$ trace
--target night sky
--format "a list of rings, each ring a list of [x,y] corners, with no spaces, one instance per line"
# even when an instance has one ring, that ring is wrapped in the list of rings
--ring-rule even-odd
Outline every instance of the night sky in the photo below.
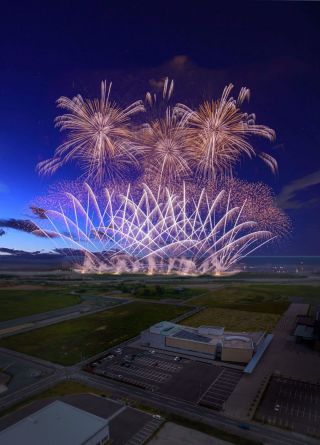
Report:
[[[51,178],[39,177],[35,170],[37,162],[50,157],[64,136],[54,127],[54,119],[59,113],[54,103],[60,95],[71,96],[80,93],[84,96],[98,96],[100,80],[113,81],[112,98],[124,105],[141,98],[151,86],[165,76],[176,79],[175,98],[190,105],[196,105],[202,99],[212,97],[217,98],[226,84],[232,82],[238,91],[241,86],[250,87],[252,95],[250,102],[244,108],[257,114],[257,123],[263,123],[276,130],[277,140],[272,144],[256,139],[257,148],[265,149],[277,159],[279,164],[279,175],[274,177],[260,161],[244,162],[238,170],[239,176],[253,181],[262,180],[273,188],[279,204],[292,219],[292,233],[282,245],[268,252],[273,255],[320,255],[320,116],[319,109],[320,87],[320,2],[291,2],[238,2],[242,5],[212,6],[212,2],[165,2],[89,1],[65,2],[27,1],[1,1],[0,11],[0,219],[12,218],[25,219],[31,215],[28,206],[34,197],[45,192],[49,184],[64,178],[76,178],[78,171],[75,167],[65,167]],[[52,247],[50,243],[20,231],[4,228],[4,233],[0,238],[0,247],[30,250],[47,249]]]

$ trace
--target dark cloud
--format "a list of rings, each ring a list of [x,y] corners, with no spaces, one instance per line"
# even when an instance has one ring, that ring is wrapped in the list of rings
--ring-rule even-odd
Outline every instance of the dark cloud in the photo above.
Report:
[[[41,219],[47,219],[46,212],[46,210],[42,208],[34,206],[30,206],[30,209],[34,215]]]
[[[308,199],[301,196],[301,192],[308,190],[312,187],[314,187],[320,184],[320,170],[319,170],[311,174],[295,180],[284,186],[277,198],[277,202],[280,207],[284,209],[296,209],[318,205],[320,201],[318,197],[310,197],[310,193]]]
[[[12,219],[0,219],[0,228],[9,228],[28,233],[31,233],[39,237],[47,238],[57,238],[59,235],[51,231],[46,231],[39,228],[35,223],[30,220],[18,219],[10,218]]]
[[[31,221],[30,220],[16,219],[12,218],[10,219],[0,219],[0,227],[9,228],[15,229],[16,230],[30,233],[34,231],[39,229],[38,226]]]
[[[22,250],[18,250],[9,248],[0,248],[0,253],[5,254],[7,254],[17,256],[34,256],[40,254],[40,251],[28,252]]]

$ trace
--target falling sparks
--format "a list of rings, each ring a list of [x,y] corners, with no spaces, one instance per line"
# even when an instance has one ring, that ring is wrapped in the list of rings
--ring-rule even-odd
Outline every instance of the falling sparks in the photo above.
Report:
[[[249,92],[248,88],[242,88],[236,100],[230,96],[233,87],[230,83],[224,90],[220,99],[216,101],[206,101],[195,110],[189,108],[182,104],[176,106],[176,112],[185,117],[188,123],[188,141],[194,152],[193,164],[198,177],[214,181],[220,178],[232,176],[232,172],[235,166],[243,156],[251,157],[258,155],[275,173],[277,169],[276,159],[265,153],[257,153],[248,140],[248,136],[260,136],[272,141],[275,137],[275,132],[267,126],[255,124],[255,115],[242,112],[240,108],[245,99],[249,99]]]
[[[163,82],[162,95],[147,92],[144,105],[141,99],[122,109],[110,100],[111,83],[108,89],[105,81],[101,83],[101,99],[84,99],[79,95],[71,99],[62,96],[57,102],[58,106],[68,112],[56,118],[56,127],[68,133],[65,142],[57,148],[53,158],[38,163],[38,171],[42,174],[53,174],[70,160],[79,164],[87,181],[102,185],[109,183],[121,182],[132,175],[133,170],[142,171],[142,177],[148,170],[157,177],[158,185],[171,183],[178,179],[204,180],[214,182],[226,177],[231,177],[235,167],[243,157],[251,158],[259,156],[274,174],[277,170],[277,161],[267,153],[256,150],[248,139],[254,135],[273,141],[276,133],[267,126],[257,125],[255,115],[242,112],[240,107],[250,94],[248,88],[242,88],[236,100],[230,96],[233,86],[229,85],[224,89],[220,99],[207,101],[199,105],[195,110],[182,104],[177,104],[171,107],[167,104],[173,96],[174,83],[167,78]],[[134,125],[132,119],[136,114],[144,111],[144,124]]]
[[[180,103],[171,105],[175,83],[167,78],[156,84],[162,87],[161,93],[146,93],[144,104],[140,99],[123,109],[110,100],[111,85],[101,82],[101,95],[99,99],[85,99],[79,95],[71,99],[62,96],[57,103],[66,113],[56,118],[56,126],[67,134],[65,141],[56,150],[53,157],[38,164],[40,174],[52,174],[69,161],[77,162],[83,174],[77,181],[61,182],[51,188],[46,196],[34,200],[31,209],[43,227],[37,227],[34,234],[62,241],[67,249],[84,253],[84,263],[75,267],[77,271],[119,273],[124,272],[193,274],[197,275],[207,273],[218,275],[234,272],[237,262],[264,245],[282,237],[289,229],[288,218],[275,206],[272,191],[263,183],[250,183],[234,178],[235,168],[242,159],[258,157],[276,174],[277,162],[272,156],[255,148],[250,139],[257,136],[273,142],[276,132],[267,126],[256,124],[256,117],[241,110],[244,101],[249,99],[250,91],[246,87],[241,89],[236,99],[231,96],[232,84],[226,86],[220,98],[207,100],[193,108]],[[143,113],[138,120],[134,116]]]
[[[108,89],[105,80],[101,84],[101,99],[83,99],[80,94],[71,99],[64,97],[59,98],[57,102],[58,107],[68,112],[56,118],[56,125],[60,130],[69,131],[65,142],[57,148],[53,158],[38,163],[38,169],[41,174],[52,174],[68,161],[74,160],[80,164],[86,178],[101,183],[107,180],[118,180],[123,178],[130,166],[138,164],[137,151],[132,143],[132,132],[130,128],[130,120],[133,115],[144,110],[143,101],[136,101],[124,109],[122,109],[110,101],[111,82]]]
[[[75,195],[67,194],[72,205],[65,209],[46,211],[47,222],[50,223],[50,233],[63,240],[66,246],[71,249],[80,249],[87,255],[83,267],[86,272],[101,271],[113,273],[126,272],[195,274],[213,273],[220,274],[231,270],[237,262],[274,238],[270,231],[260,229],[257,223],[244,217],[245,201],[239,206],[231,206],[231,193],[223,189],[211,200],[203,188],[197,201],[187,196],[184,188],[180,197],[167,189],[165,199],[160,199],[145,185],[139,200],[131,196],[130,185],[119,201],[109,189],[105,189],[105,206],[99,205],[98,200],[90,186],[86,185],[87,197],[82,203]]]

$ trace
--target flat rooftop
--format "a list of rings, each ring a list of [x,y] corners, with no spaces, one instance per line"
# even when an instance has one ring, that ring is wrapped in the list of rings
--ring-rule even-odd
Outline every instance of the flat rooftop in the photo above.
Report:
[[[190,340],[202,343],[210,343],[212,339],[213,338],[211,338],[207,336],[201,335],[196,332],[194,332],[190,330],[184,329],[182,329],[172,335],[172,337],[179,338],[183,339]]]
[[[225,335],[223,339],[223,344],[222,342],[223,347],[241,349],[253,349],[253,344],[252,339],[246,336],[236,335]]]
[[[213,326],[201,326],[197,328],[173,323],[172,322],[162,321],[150,327],[148,332],[168,337],[192,341],[200,343],[213,344],[217,344],[221,343],[230,348],[253,349],[253,344],[259,342],[263,336],[263,333],[255,333],[225,332],[223,327]]]
[[[44,444],[49,445],[78,445],[86,443],[92,437],[108,425],[108,421],[81,409],[63,402],[57,400],[53,402],[0,432],[0,441],[1,445],[25,444],[40,445]]]

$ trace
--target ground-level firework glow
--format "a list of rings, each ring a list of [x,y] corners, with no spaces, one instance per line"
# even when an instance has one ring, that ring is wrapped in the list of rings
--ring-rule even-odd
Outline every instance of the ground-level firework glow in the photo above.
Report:
[[[58,105],[68,112],[56,119],[57,126],[67,131],[66,141],[56,150],[53,158],[37,165],[42,173],[52,173],[69,160],[76,160],[84,170],[85,177],[94,189],[80,178],[74,182],[64,182],[39,200],[32,208],[34,215],[42,221],[42,226],[34,231],[37,235],[47,236],[71,252],[79,252],[73,268],[81,272],[193,274],[219,274],[234,273],[240,260],[286,232],[289,223],[282,211],[275,206],[272,191],[262,183],[248,183],[235,178],[234,169],[243,157],[260,156],[273,172],[277,172],[277,162],[272,156],[256,150],[250,141],[252,136],[259,136],[272,141],[275,136],[274,129],[256,123],[255,115],[242,112],[241,107],[250,94],[248,88],[242,88],[236,99],[230,95],[234,85],[227,86],[219,99],[206,101],[192,109],[181,103],[170,106],[174,83],[166,78],[163,83],[162,100],[159,95],[147,93],[145,103],[139,100],[123,109],[110,101],[110,86],[102,82],[100,99],[84,99],[79,95],[71,99],[63,97],[58,100]]]
[[[38,234],[45,234],[54,240],[58,238],[64,242],[66,248],[79,249],[85,253],[83,264],[75,264],[75,269],[82,272],[137,273],[173,273],[189,275],[211,273],[216,275],[233,272],[238,261],[275,238],[270,231],[260,229],[256,222],[245,217],[246,200],[239,206],[231,205],[230,191],[222,190],[212,198],[203,188],[197,200],[187,194],[184,185],[181,193],[177,194],[167,189],[161,194],[155,194],[145,184],[139,196],[133,198],[129,185],[125,194],[119,195],[106,187],[103,198],[96,196],[90,186],[86,184],[87,196],[80,199],[72,194],[68,194],[70,205],[59,209],[46,211],[46,217],[50,227],[37,230]]]

